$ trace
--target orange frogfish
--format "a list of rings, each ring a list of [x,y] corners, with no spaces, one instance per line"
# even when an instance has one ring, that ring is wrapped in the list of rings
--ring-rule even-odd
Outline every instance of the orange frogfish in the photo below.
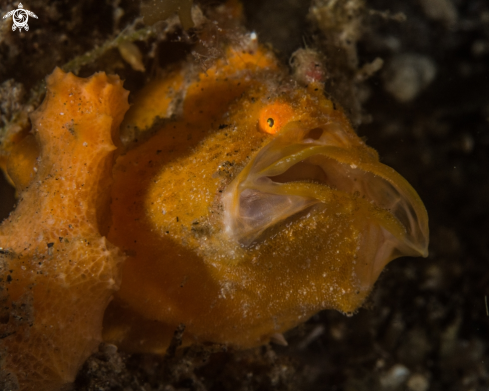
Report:
[[[122,268],[122,284],[104,318],[104,338],[130,351],[164,352],[177,326],[185,323],[184,342],[214,342],[249,348],[265,343],[324,309],[334,309],[351,314],[363,303],[385,265],[393,259],[404,255],[427,256],[428,220],[423,203],[408,182],[392,169],[379,162],[378,155],[356,135],[343,111],[324,96],[322,85],[315,82],[303,87],[281,67],[271,52],[258,45],[252,35],[240,45],[227,47],[225,56],[204,73],[189,65],[151,83],[138,94],[121,127],[125,141],[136,138],[115,163],[112,193],[112,224],[108,233],[109,241],[124,250],[128,257]]]
[[[0,228],[3,279],[12,276],[2,293],[12,312],[23,296],[33,308],[30,320],[2,340],[8,355],[3,371],[10,371],[26,389],[47,390],[70,380],[99,339],[103,321],[103,339],[129,351],[164,353],[177,326],[185,324],[184,343],[213,342],[244,348],[284,339],[280,334],[326,308],[351,314],[362,305],[386,263],[400,256],[427,256],[428,218],[423,203],[411,185],[395,171],[379,162],[378,154],[356,135],[342,109],[326,98],[319,80],[302,86],[252,34],[225,49],[225,54],[204,72],[188,62],[146,85],[136,96],[121,125],[122,143],[117,141],[117,128],[126,106],[126,95],[116,77],[98,74],[86,80],[56,71],[48,79],[48,98],[32,119],[34,137],[25,153],[12,153],[8,166],[21,194],[17,208]]]

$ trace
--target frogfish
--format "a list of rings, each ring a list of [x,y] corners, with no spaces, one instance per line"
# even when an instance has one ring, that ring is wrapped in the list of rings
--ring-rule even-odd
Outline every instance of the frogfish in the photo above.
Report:
[[[18,206],[0,226],[2,300],[8,310],[2,317],[2,374],[26,390],[55,390],[72,381],[81,365],[102,339],[130,352],[165,353],[177,326],[185,325],[183,343],[219,343],[242,349],[284,339],[281,334],[326,308],[352,315],[364,302],[387,262],[402,256],[428,256],[428,214],[418,194],[398,172],[380,162],[378,154],[356,134],[342,108],[326,96],[321,80],[298,81],[254,35],[244,35],[239,43],[227,44],[221,57],[206,71],[187,61],[149,82],[135,97],[130,108],[120,78],[99,73],[85,80],[57,69],[48,79],[46,100],[32,117],[32,131],[11,150],[6,170],[19,192]],[[23,309],[24,322],[15,316]]]

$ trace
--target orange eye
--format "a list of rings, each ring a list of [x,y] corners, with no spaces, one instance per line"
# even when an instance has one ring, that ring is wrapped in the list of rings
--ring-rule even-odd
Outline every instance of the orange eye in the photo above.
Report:
[[[291,106],[285,103],[276,102],[269,105],[262,109],[259,116],[259,120],[258,125],[260,130],[270,134],[275,134],[280,131],[281,128],[290,121],[293,116],[294,112]]]

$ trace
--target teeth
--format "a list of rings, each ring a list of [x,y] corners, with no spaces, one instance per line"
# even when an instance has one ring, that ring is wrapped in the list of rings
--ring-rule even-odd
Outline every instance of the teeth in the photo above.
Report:
[[[301,130],[297,124],[289,124],[279,135],[260,151],[226,190],[224,194],[225,222],[228,235],[243,244],[248,245],[259,239],[266,229],[314,205],[335,202],[352,203],[363,212],[370,225],[375,224],[376,229],[366,227],[367,231],[384,235],[386,246],[382,251],[384,257],[404,255],[427,255],[428,231],[428,221],[426,211],[417,194],[407,181],[391,168],[380,163],[375,152],[360,142],[344,134],[336,123],[326,124],[325,129]]]

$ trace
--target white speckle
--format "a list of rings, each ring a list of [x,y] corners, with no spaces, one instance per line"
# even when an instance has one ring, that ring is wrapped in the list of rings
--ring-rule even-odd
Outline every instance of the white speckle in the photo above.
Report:
[[[162,209],[162,214],[165,215],[166,215],[166,210],[164,209]]]
[[[353,169],[356,169],[357,167],[357,165],[353,164],[352,164],[349,166]]]
[[[250,33],[250,39],[252,40],[256,40],[257,38],[257,36],[256,31],[255,33],[254,31]]]
[[[64,115],[64,113],[60,113],[60,115]]]
[[[85,141],[83,144],[84,147],[87,147],[88,145],[87,141],[86,143]]]

